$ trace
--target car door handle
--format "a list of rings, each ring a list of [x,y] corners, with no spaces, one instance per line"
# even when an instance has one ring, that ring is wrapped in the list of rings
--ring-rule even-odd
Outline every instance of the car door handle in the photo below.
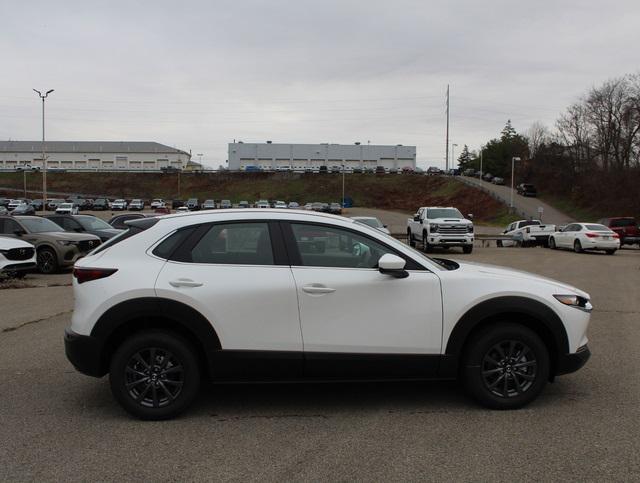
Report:
[[[336,289],[325,286],[321,284],[309,284],[311,285],[306,285],[302,287],[303,291],[310,294],[321,294],[332,293],[336,291]]]
[[[199,287],[203,285],[203,283],[197,282],[190,279],[181,278],[179,279],[170,281],[169,284],[174,287]]]

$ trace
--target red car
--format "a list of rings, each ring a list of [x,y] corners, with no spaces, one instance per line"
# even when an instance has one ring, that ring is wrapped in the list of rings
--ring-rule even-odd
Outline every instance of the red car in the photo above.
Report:
[[[600,219],[598,223],[603,224],[619,235],[620,239],[620,245],[629,245],[638,244],[640,248],[640,228],[636,219],[632,217],[617,217],[613,218]]]

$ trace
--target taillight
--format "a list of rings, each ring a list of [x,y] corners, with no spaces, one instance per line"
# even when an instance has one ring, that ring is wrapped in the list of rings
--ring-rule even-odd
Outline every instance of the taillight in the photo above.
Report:
[[[609,236],[612,236],[614,238],[620,238],[620,235],[619,234],[614,232],[614,233]]]
[[[586,236],[590,238],[597,238],[599,235],[595,233],[586,233]]]
[[[79,284],[108,277],[117,271],[117,269],[105,268],[74,268],[73,275],[77,280]]]

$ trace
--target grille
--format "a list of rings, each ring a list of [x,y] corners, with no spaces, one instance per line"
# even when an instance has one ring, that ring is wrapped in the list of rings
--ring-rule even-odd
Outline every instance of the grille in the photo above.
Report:
[[[86,240],[84,241],[80,241],[78,246],[80,252],[87,252],[94,249],[95,248],[101,244],[100,240]]]
[[[438,233],[445,234],[455,234],[453,235],[467,234],[468,232],[467,225],[444,225],[442,224],[438,226]]]
[[[15,260],[19,261],[22,260],[27,260],[33,257],[34,253],[34,248],[27,247],[29,248],[15,248],[7,250],[5,257],[9,260]]]

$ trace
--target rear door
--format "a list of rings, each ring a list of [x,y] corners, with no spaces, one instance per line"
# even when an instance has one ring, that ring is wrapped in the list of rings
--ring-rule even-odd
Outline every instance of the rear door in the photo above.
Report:
[[[264,220],[212,223],[199,226],[169,258],[158,277],[156,284],[156,295],[185,303],[199,311],[214,325],[223,350],[214,355],[220,360],[215,369],[217,378],[249,379],[278,377],[300,378],[302,367],[302,339],[294,279],[287,261],[278,225]]]

